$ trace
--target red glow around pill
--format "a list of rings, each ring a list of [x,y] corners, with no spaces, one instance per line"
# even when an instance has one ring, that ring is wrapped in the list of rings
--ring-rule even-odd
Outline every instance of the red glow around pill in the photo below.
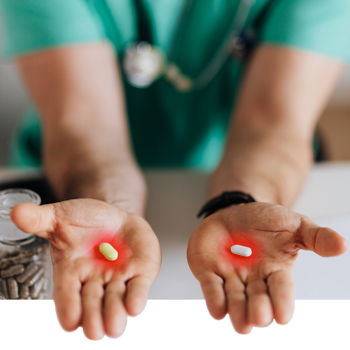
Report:
[[[227,260],[231,264],[245,266],[250,266],[256,264],[260,259],[262,255],[260,250],[258,241],[250,236],[248,240],[244,234],[235,234],[227,239],[222,241],[221,249],[221,253]],[[231,247],[234,245],[239,245],[251,248],[252,253],[249,257],[245,257],[234,254],[231,251]]]
[[[93,258],[100,267],[105,268],[116,268],[124,264],[131,256],[131,250],[127,248],[127,246],[119,236],[115,234],[113,235],[104,232],[100,232],[102,233],[95,239],[91,243],[91,249],[88,253],[89,258]],[[118,257],[115,261],[111,261],[105,258],[101,252],[99,251],[99,247],[101,243],[109,243],[118,253]]]

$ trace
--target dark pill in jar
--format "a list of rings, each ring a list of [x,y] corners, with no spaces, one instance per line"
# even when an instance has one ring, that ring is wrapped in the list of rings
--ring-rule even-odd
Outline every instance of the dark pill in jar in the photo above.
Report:
[[[29,295],[29,286],[25,284],[21,284],[23,285],[20,285],[20,293],[19,295],[20,299],[28,299]]]
[[[7,251],[0,251],[0,259],[6,258],[8,255]]]
[[[15,279],[11,277],[7,280],[8,284],[8,288],[10,299],[18,299],[19,295],[18,294],[18,285]]]
[[[4,269],[8,268],[11,264],[9,260],[7,259],[2,259],[0,262],[0,269]]]
[[[44,272],[44,270],[42,267],[38,272],[31,277],[26,283],[29,285],[27,286],[32,286],[37,282]]]
[[[16,277],[17,282],[22,283],[26,282],[28,278],[30,278],[39,268],[39,266],[33,263],[30,263],[27,267],[24,272]]]
[[[5,297],[5,299],[9,299],[8,289],[7,284],[5,279],[0,278],[0,291]]]
[[[33,287],[31,288],[31,292],[30,294],[33,299],[39,298],[38,297],[42,289],[45,279],[43,276],[39,281],[35,283]]]
[[[13,248],[12,247],[11,251],[0,251],[0,259],[6,258],[12,256],[18,255],[21,249],[21,248],[17,246]]]
[[[43,247],[38,247],[38,248],[27,250],[23,250],[22,249],[21,254],[29,257],[40,253],[43,252]]]
[[[25,269],[23,265],[16,265],[4,270],[1,271],[1,276],[2,278],[6,278],[11,277],[22,273],[26,270]]]
[[[24,264],[30,262],[35,261],[40,259],[40,255],[36,255],[30,256],[22,255],[22,254],[15,257],[9,258],[7,259],[13,264]]]

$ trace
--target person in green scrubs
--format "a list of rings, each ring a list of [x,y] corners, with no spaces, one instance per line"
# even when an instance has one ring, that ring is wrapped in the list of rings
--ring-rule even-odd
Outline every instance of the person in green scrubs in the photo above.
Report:
[[[42,166],[57,196],[62,202],[40,207],[26,204],[14,208],[12,219],[22,229],[50,240],[55,282],[54,295],[58,317],[64,330],[73,330],[81,325],[88,339],[99,339],[105,335],[114,337],[123,334],[127,315],[138,315],[145,306],[149,288],[159,272],[161,260],[159,242],[144,217],[147,191],[142,172],[144,168],[180,168],[212,172],[207,199],[216,197],[225,191],[241,191],[251,194],[257,202],[222,209],[204,219],[190,238],[187,257],[191,270],[200,283],[211,315],[219,320],[228,313],[236,331],[246,335],[254,326],[266,327],[275,319],[278,324],[287,324],[292,317],[294,301],[293,266],[299,249],[311,250],[322,256],[335,256],[346,252],[346,241],[333,230],[319,227],[308,218],[290,210],[312,163],[315,125],[334,88],[343,64],[350,56],[350,2],[346,0],[192,0],[49,0],[0,0],[4,35],[3,56],[15,60],[33,101],[33,109],[27,112],[13,137],[11,164],[17,166]],[[127,74],[125,59],[132,44],[146,40],[162,52],[162,56],[169,64],[149,86],[136,87]],[[129,250],[117,271],[95,265],[89,250],[102,231],[108,239],[120,240]],[[250,243],[259,251],[259,259],[252,264],[233,263],[221,251],[222,242],[238,236]]]

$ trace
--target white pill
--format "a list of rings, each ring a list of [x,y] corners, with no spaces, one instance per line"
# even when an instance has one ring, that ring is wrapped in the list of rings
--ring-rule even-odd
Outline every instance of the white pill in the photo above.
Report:
[[[249,257],[252,253],[252,252],[251,248],[239,245],[233,245],[231,248],[231,252],[234,254],[246,257]]]

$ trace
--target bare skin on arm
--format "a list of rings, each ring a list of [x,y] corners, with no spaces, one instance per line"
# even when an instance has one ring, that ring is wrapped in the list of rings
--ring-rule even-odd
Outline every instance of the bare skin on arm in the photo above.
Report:
[[[243,334],[249,333],[254,326],[266,327],[275,319],[277,323],[286,324],[292,318],[294,303],[293,265],[300,249],[311,250],[322,256],[336,256],[344,253],[348,247],[345,239],[331,229],[319,227],[308,218],[288,209],[293,203],[312,164],[312,143],[316,122],[332,91],[342,67],[341,63],[319,55],[282,47],[261,46],[254,54],[250,62],[229,133],[224,156],[211,179],[208,192],[208,200],[226,191],[238,190],[250,193],[259,203],[231,206],[216,213],[203,220],[191,237],[188,246],[187,257],[190,268],[201,284],[209,311],[214,318],[221,319],[228,313],[236,331]],[[258,256],[233,261],[226,253],[225,242],[238,241],[246,242]]]
[[[39,111],[43,122],[43,161],[45,171],[59,199],[86,198],[100,199],[128,211],[143,215],[146,198],[146,187],[144,178],[135,160],[131,147],[124,100],[117,59],[111,47],[106,43],[94,43],[54,49],[22,57],[17,62],[22,76]]]
[[[147,192],[144,178],[135,160],[131,147],[123,94],[117,59],[108,43],[95,43],[53,49],[21,57],[18,61],[18,65],[30,93],[41,115],[43,124],[43,152],[44,170],[59,200],[69,200],[47,206],[37,207],[24,204],[15,208],[12,213],[12,219],[22,230],[49,239],[54,275],[54,298],[58,318],[63,328],[70,331],[82,326],[88,339],[100,339],[105,335],[113,337],[121,335],[125,328],[127,315],[137,315],[144,308],[150,287],[160,270],[161,254],[158,240],[148,223],[143,219]],[[101,258],[93,254],[95,244],[105,237],[107,243],[113,242],[124,247],[124,259],[120,256],[114,264],[101,264]]]

